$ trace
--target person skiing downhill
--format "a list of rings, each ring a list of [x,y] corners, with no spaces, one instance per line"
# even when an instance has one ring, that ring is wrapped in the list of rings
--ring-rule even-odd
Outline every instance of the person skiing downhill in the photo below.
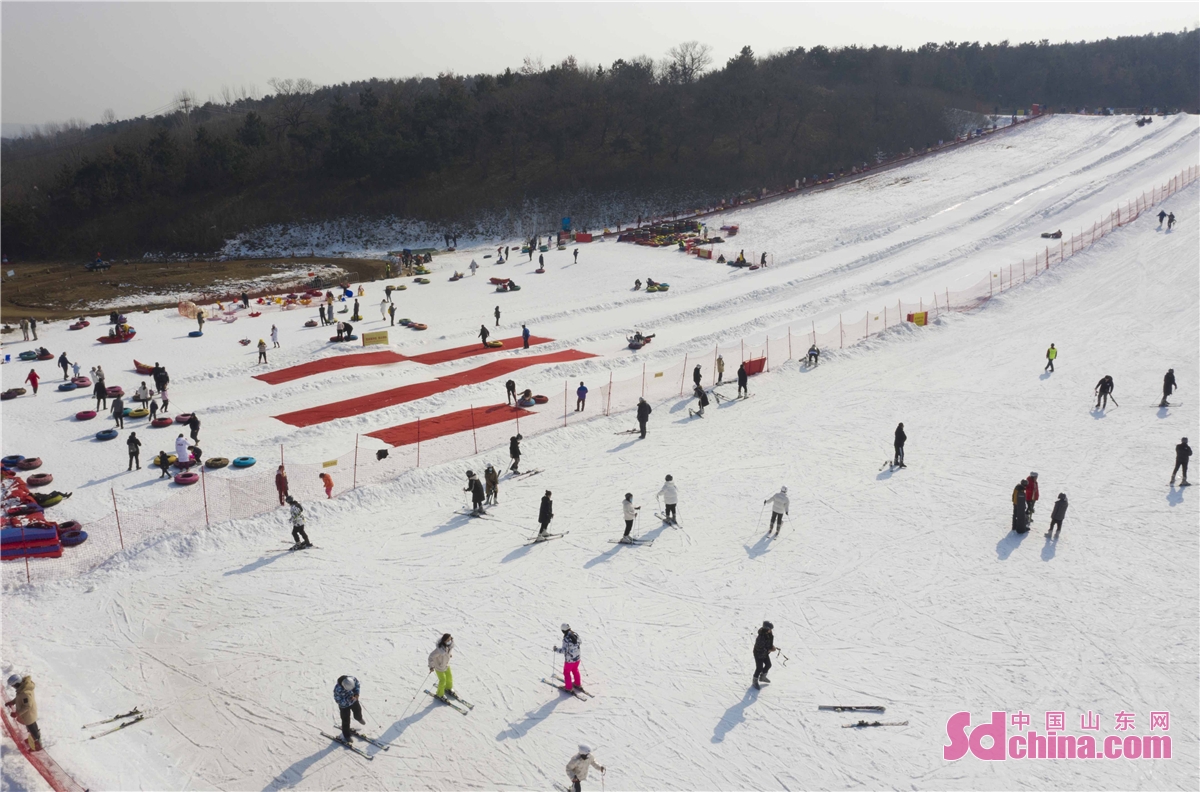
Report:
[[[789,513],[790,502],[787,493],[787,486],[782,486],[779,492],[765,500],[763,504],[772,503],[772,512],[771,521],[769,525],[767,535],[770,536],[773,528],[776,538],[783,523],[783,516]]]
[[[485,514],[484,507],[485,494],[482,482],[478,479],[473,471],[467,471],[467,476],[468,482],[464,492],[470,492],[472,501],[471,516],[481,516]]]
[[[904,447],[907,437],[904,431],[904,425],[901,421],[897,427],[894,434],[894,455],[893,466],[901,468],[905,468],[904,459]]]
[[[1040,492],[1037,481],[1038,475],[1036,472],[1031,472],[1026,480],[1026,487],[1025,492],[1027,511],[1027,515],[1031,521],[1035,509],[1036,503],[1040,498]]]
[[[710,403],[706,393],[701,385],[697,384],[694,389],[694,395],[698,401],[698,408],[696,413],[699,417],[703,417],[705,407]]]
[[[628,544],[634,541],[630,535],[633,524],[639,510],[641,506],[634,506],[632,502],[632,493],[626,493],[621,505],[625,527],[620,543]]]
[[[1168,230],[1172,229],[1176,221],[1175,217],[1173,213],[1168,213],[1167,220],[1167,226]],[[36,340],[36,334],[35,337]]]
[[[359,724],[365,724],[359,700],[360,692],[360,683],[355,677],[344,675],[338,678],[333,689],[333,697],[340,711],[342,739],[348,746],[352,740],[352,735],[357,734],[355,730],[351,729],[350,722],[351,714]]]
[[[457,698],[453,688],[453,675],[449,664],[453,647],[453,637],[448,633],[443,635],[429,656],[428,661],[429,670],[437,675],[438,682],[436,697],[444,701],[448,697]]]
[[[546,490],[540,502],[538,521],[540,526],[538,536],[540,538],[548,536],[548,527],[554,516],[553,511],[552,494],[550,490]]]
[[[1187,476],[1187,472],[1189,461],[1192,451],[1189,446],[1187,437],[1183,437],[1180,442],[1176,447],[1176,458],[1175,465],[1170,482],[1173,487],[1176,475],[1182,469],[1182,475],[1181,486],[1188,486]]]
[[[512,460],[512,464],[509,469],[514,475],[520,475],[519,466],[521,452],[519,442],[524,438],[519,434],[510,438],[510,456]]]
[[[1012,530],[1018,533],[1023,534],[1029,530],[1025,491],[1027,485],[1025,479],[1021,479],[1014,489],[1012,497],[1013,506],[1012,521]]]
[[[1103,405],[1106,410],[1109,398],[1113,398],[1114,406],[1119,406],[1112,395],[1114,388],[1113,378],[1109,375],[1105,375],[1098,383],[1094,390],[1097,396],[1097,401],[1095,410],[1101,410],[1101,402],[1103,399]]]
[[[485,504],[492,505],[498,504],[498,472],[490,463],[486,466],[484,474],[486,499]]]
[[[1047,363],[1044,369],[1044,371],[1054,372],[1054,362],[1058,353],[1054,343],[1051,344],[1046,353]]]
[[[820,350],[815,343],[808,349],[807,358],[807,362],[810,367],[816,367],[819,363]]]
[[[1159,228],[1161,228],[1163,223],[1167,216],[1166,210],[1160,210],[1157,216],[1159,221]]]
[[[1176,388],[1176,382],[1173,367],[1164,375],[1163,386],[1163,395],[1159,406],[1164,407],[1169,406],[1168,398]]]
[[[578,753],[566,764],[566,772],[572,784],[572,792],[582,792],[581,783],[587,779],[589,768],[594,767],[600,770],[603,775],[605,767],[597,763],[589,747],[585,745],[580,745]]]
[[[578,669],[581,660],[580,647],[580,640],[577,634],[571,629],[569,624],[564,623],[560,626],[563,634],[562,647],[553,647],[553,651],[564,656],[563,672],[564,688],[567,692],[572,692],[576,687],[582,692],[581,678]]]
[[[1050,527],[1046,534],[1048,538],[1053,531],[1056,537],[1060,534],[1062,525],[1068,506],[1067,496],[1063,493],[1059,493],[1052,510]]]
[[[756,690],[761,688],[760,682],[770,684],[767,674],[772,666],[769,656],[771,652],[778,652],[779,650],[773,643],[773,624],[769,621],[764,621],[758,632],[753,649],[753,654],[755,662],[755,670],[753,678],[753,685]]]
[[[291,496],[287,495],[286,501],[290,507],[290,517],[293,528],[292,535],[295,543],[291,549],[295,550],[313,547],[305,530],[305,521],[302,505]]]
[[[673,480],[673,476],[669,474],[665,478],[665,483],[657,494],[657,498],[663,501],[665,506],[665,521],[675,525],[677,516],[676,512],[678,497],[677,488]]]

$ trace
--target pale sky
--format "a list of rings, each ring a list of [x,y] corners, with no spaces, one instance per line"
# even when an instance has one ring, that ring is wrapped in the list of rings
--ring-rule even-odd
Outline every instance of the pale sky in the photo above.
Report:
[[[868,3],[586,3],[441,2],[433,3],[330,3],[0,2],[0,115],[6,126],[80,118],[92,124],[110,107],[121,118],[160,113],[182,89],[192,91],[199,101],[219,97],[222,85],[255,87],[262,96],[271,77],[306,77],[323,86],[373,77],[434,76],[443,70],[464,74],[518,69],[526,56],[540,57],[547,66],[573,54],[581,63],[602,64],[643,54],[659,59],[674,44],[693,39],[712,45],[717,66],[747,43],[760,55],[797,46],[886,45],[912,47],[931,41],[1079,41],[1195,28],[1200,18],[1196,2]]]

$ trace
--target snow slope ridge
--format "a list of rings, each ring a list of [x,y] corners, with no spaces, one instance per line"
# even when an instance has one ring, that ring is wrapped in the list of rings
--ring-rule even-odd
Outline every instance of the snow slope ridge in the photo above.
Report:
[[[524,464],[543,473],[501,485],[500,503],[484,521],[460,515],[463,464],[447,465],[328,503],[306,500],[313,551],[279,553],[288,534],[282,513],[170,541],[178,549],[54,586],[5,594],[4,662],[36,675],[42,723],[60,760],[93,788],[524,789],[565,782],[562,767],[581,741],[593,746],[613,789],[958,788],[1195,789],[1198,757],[1197,502],[1190,490],[1167,487],[1174,443],[1199,431],[1192,398],[1200,378],[1196,225],[1184,223],[1167,233],[1145,216],[1065,264],[977,312],[945,315],[930,329],[884,334],[809,372],[788,363],[753,381],[753,398],[710,406],[703,419],[687,418],[685,399],[656,407],[646,440],[614,435],[625,419],[586,422],[529,440]],[[1171,711],[1172,760],[945,761],[946,719],[966,709],[979,721],[992,709],[1028,713],[1040,734],[1044,711],[1064,711],[1072,735],[1080,713],[1095,712],[1110,735],[1117,711],[1135,712],[1140,735],[1151,711]],[[360,678],[368,732],[392,746],[369,763],[318,736],[333,724],[332,684],[347,672]],[[454,689],[477,706],[467,718],[423,696],[429,650],[444,631],[455,636]],[[538,681],[558,667],[559,623],[566,621],[581,635],[587,703],[560,694]],[[80,738],[79,725],[139,704],[159,707],[156,716],[99,744]],[[1043,492],[1031,533],[1009,532],[1011,487],[1035,469]],[[816,710],[836,703],[879,704],[908,727],[859,731],[839,728],[857,717]],[[773,685],[753,691],[751,645],[763,618],[775,623]],[[788,485],[792,512],[778,540],[766,540],[762,500]],[[679,530],[652,519],[657,489],[668,472],[680,485]],[[633,532],[656,541],[650,548],[608,544],[623,531],[619,502],[626,491],[644,508]],[[556,542],[526,547],[545,490],[553,491]],[[908,433],[906,470],[881,470],[899,420]],[[1044,538],[1052,498],[1065,491],[1072,503],[1059,539]],[[1120,407],[1093,411],[1092,387],[1102,374],[1114,375]],[[1172,366],[1180,383],[1179,406],[1157,409],[1162,374]],[[1170,200],[1176,216],[1195,217],[1200,191],[1195,184]],[[1050,341],[1061,351],[1054,374],[1041,370]]]

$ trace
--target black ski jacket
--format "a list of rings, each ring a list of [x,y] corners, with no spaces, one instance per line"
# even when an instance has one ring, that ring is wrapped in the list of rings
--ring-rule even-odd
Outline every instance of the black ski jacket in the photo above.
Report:
[[[541,523],[548,523],[553,517],[552,506],[552,502],[550,498],[546,496],[542,497],[540,505],[538,521]]]
[[[760,628],[755,642],[753,652],[755,656],[761,657],[765,656],[775,649],[773,642],[773,631],[765,628]]]
[[[748,375],[743,366],[739,366],[737,374],[737,380],[739,387],[747,387]]]
[[[898,427],[895,431],[895,438],[894,442],[896,447],[903,447],[907,438],[906,434],[902,428]]]
[[[520,452],[519,441],[515,436],[510,439],[510,457],[520,457]]]
[[[1061,523],[1064,518],[1067,511],[1068,505],[1068,500],[1064,497],[1057,500],[1054,505],[1051,516],[1051,521]]]
[[[1181,443],[1176,446],[1176,460],[1180,462],[1187,460],[1192,454],[1192,449],[1185,443]]]
[[[695,394],[698,399],[699,405],[701,407],[705,407],[709,404],[709,400],[704,390],[698,386],[695,390]]]
[[[1169,371],[1164,377],[1163,384],[1163,390],[1164,394],[1168,395],[1172,393],[1176,386],[1175,375]]]
[[[638,404],[637,411],[637,421],[645,423],[652,411],[650,406],[648,403],[643,401]]]
[[[477,478],[473,478],[468,488],[470,490],[473,502],[482,502],[485,498],[483,483]]]
[[[695,385],[699,386],[701,383],[702,376],[700,367],[698,365],[694,370],[693,374],[693,378]]]

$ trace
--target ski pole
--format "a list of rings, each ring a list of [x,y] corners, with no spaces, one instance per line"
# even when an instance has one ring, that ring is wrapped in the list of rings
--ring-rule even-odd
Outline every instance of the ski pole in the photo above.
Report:
[[[417,697],[423,689],[429,677],[434,672],[430,671],[419,685],[408,705],[402,710],[402,714],[407,713],[409,709],[415,701]]]

